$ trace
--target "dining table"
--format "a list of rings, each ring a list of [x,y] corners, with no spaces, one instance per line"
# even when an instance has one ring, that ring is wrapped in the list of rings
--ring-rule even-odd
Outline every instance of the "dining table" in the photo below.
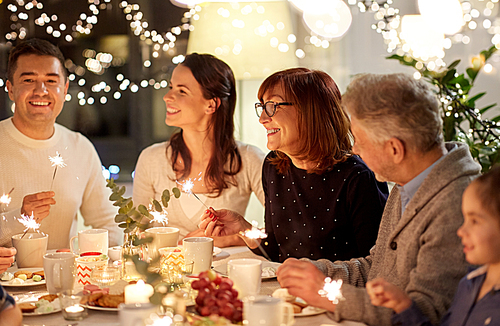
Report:
[[[71,325],[76,326],[98,325],[113,326],[120,326],[119,311],[106,311],[87,309],[88,313],[87,317],[80,321],[68,321],[64,319],[61,312],[34,316],[24,316],[23,321],[23,325],[30,326],[39,326],[43,325],[50,326],[67,326]],[[244,258],[254,258],[266,261],[263,257],[256,255],[245,246],[221,248],[220,252],[214,256],[213,260],[212,267],[216,269],[227,264],[231,259]],[[366,324],[347,320],[340,322],[336,322],[330,319],[325,312],[313,315],[301,316],[295,316],[293,326],[330,326],[334,325],[349,326],[362,326]],[[26,297],[26,295],[31,295],[35,298],[48,293],[45,285],[38,285],[30,287],[15,287],[13,286],[4,288],[15,298],[18,297]],[[281,288],[276,278],[267,278],[261,282],[260,294],[265,295],[271,295],[275,290]]]

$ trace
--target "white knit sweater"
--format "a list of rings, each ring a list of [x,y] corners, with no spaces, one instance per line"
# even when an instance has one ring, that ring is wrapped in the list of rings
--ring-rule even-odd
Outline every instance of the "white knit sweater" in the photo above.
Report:
[[[229,185],[229,188],[223,190],[219,197],[201,196],[206,205],[215,209],[230,209],[244,216],[251,193],[254,192],[259,200],[263,205],[264,197],[261,179],[262,175],[262,166],[265,155],[261,150],[254,146],[236,142],[242,159],[242,169],[236,176],[237,186]],[[151,198],[161,200],[161,196],[164,189],[170,189],[180,186],[175,183],[175,174],[172,168],[170,156],[171,150],[169,148],[169,157],[167,157],[166,150],[168,142],[155,144],[143,150],[136,165],[133,192],[133,199],[135,207],[141,204],[148,206]],[[192,196],[184,194],[179,199],[171,198],[168,208],[168,226],[180,228],[180,238],[184,237],[190,232],[197,230],[204,207]]]
[[[123,235],[114,220],[117,210],[108,199],[111,192],[106,186],[106,182],[102,174],[101,162],[96,151],[90,141],[79,133],[71,131],[61,125],[55,124],[55,131],[51,138],[44,140],[35,140],[24,135],[17,129],[10,118],[0,122],[0,195],[9,192],[11,188],[15,188],[11,195],[12,201],[7,207],[0,204],[0,246],[11,247],[11,235],[24,232],[24,227],[16,219],[20,214],[23,199],[26,195],[50,190],[54,170],[48,156],[55,156],[58,151],[68,166],[57,169],[52,189],[55,193],[56,204],[51,206],[50,213],[41,223],[40,231],[49,235],[48,249],[69,248],[69,241],[72,224],[76,222],[79,208],[86,224],[96,228],[105,228],[109,230],[109,246],[120,244]]]

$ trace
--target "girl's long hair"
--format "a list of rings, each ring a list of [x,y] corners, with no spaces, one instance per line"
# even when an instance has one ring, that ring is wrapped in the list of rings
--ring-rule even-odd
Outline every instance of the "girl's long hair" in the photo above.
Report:
[[[209,54],[194,54],[187,55],[182,65],[190,69],[193,75],[201,87],[205,99],[214,99],[221,104],[216,109],[209,124],[209,128],[214,137],[213,152],[204,175],[204,182],[208,189],[218,197],[224,189],[228,188],[228,184],[237,185],[235,175],[241,171],[242,161],[234,137],[234,114],[236,103],[235,79],[231,68],[223,61]],[[181,175],[180,179],[185,179],[190,175],[192,162],[191,156],[183,138],[183,130],[171,136],[169,146],[172,150],[171,163],[174,171]],[[176,164],[179,154],[184,162],[183,168],[179,168]]]

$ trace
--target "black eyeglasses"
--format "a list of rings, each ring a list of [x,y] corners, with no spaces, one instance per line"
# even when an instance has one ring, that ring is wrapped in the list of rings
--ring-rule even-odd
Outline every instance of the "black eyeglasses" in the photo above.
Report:
[[[269,101],[263,104],[259,102],[255,104],[255,108],[257,116],[260,118],[264,109],[268,117],[272,117],[276,113],[276,109],[278,106],[293,105],[293,103],[287,102],[277,102]]]

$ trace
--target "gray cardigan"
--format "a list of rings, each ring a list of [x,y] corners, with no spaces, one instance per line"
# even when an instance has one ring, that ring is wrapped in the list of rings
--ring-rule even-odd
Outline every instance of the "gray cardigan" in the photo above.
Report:
[[[330,317],[337,321],[345,319],[358,321],[371,325],[391,325],[392,310],[371,305],[369,297],[364,287],[367,281],[381,277],[403,289],[412,299],[433,324],[437,324],[450,305],[459,281],[468,271],[460,240],[456,233],[463,220],[461,209],[461,196],[467,186],[480,172],[480,165],[474,162],[466,145],[461,143],[446,143],[447,150],[456,147],[436,165],[425,179],[401,216],[401,200],[398,188],[394,187],[387,201],[383,215],[376,244],[371,250],[369,256],[348,261],[337,261],[319,260],[313,263],[326,275],[334,279],[343,279],[342,293],[346,299],[337,305],[334,313],[329,313]]]

